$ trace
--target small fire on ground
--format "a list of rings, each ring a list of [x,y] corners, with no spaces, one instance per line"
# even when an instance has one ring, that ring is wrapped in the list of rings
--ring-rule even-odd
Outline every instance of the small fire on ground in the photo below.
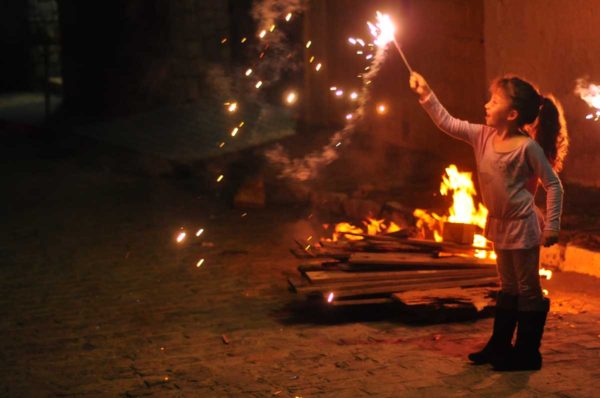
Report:
[[[477,194],[471,172],[460,171],[455,165],[451,164],[445,170],[440,187],[440,193],[445,196],[452,195],[453,202],[445,215],[441,215],[419,208],[414,210],[413,215],[416,219],[416,226],[418,233],[416,238],[423,239],[432,239],[438,242],[444,242],[444,224],[460,224],[473,226],[475,232],[471,244],[475,248],[474,256],[481,259],[497,259],[496,253],[492,250],[492,244],[482,234],[485,228],[488,213],[488,209],[480,202],[476,202],[475,198]],[[362,223],[362,227],[346,222],[342,222],[335,224],[331,238],[322,240],[335,242],[342,239],[351,240],[363,240],[365,235],[377,235],[393,233],[401,230],[400,226],[390,221],[368,217]],[[538,274],[546,279],[551,279],[553,271],[541,268]],[[323,224],[324,229],[329,229],[329,224]]]

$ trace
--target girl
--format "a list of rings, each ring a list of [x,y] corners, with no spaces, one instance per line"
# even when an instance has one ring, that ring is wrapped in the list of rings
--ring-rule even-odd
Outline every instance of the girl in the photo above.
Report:
[[[562,204],[563,189],[557,173],[562,167],[568,143],[566,125],[560,105],[555,99],[542,96],[532,84],[520,78],[508,76],[496,79],[490,87],[491,98],[485,106],[485,125],[474,124],[454,118],[446,111],[421,75],[413,71],[410,77],[410,87],[419,97],[419,101],[437,126],[449,135],[472,145],[474,149],[483,203],[489,210],[485,234],[494,244],[501,283],[501,290],[498,296],[492,336],[482,350],[468,356],[474,364],[492,363],[495,370],[539,370],[543,362],[539,349],[550,301],[542,295],[538,269],[540,245],[550,246],[558,242]],[[539,180],[547,193],[546,214],[544,226],[535,210],[534,199]],[[518,330],[514,348],[511,343],[518,324]]]

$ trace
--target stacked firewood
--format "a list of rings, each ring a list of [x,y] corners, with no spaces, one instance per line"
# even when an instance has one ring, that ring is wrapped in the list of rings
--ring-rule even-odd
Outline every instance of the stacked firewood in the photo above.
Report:
[[[380,235],[369,235],[353,234],[361,236],[362,240],[344,240],[333,242],[323,241],[314,246],[297,241],[298,247],[291,251],[296,257],[309,260],[298,267],[300,277],[290,277],[288,281],[293,291],[302,295],[319,298],[334,306],[366,304],[391,303],[395,302],[407,305],[474,306],[479,310],[492,305],[498,281],[494,260],[476,258],[474,247],[455,243],[413,239],[398,234]]]

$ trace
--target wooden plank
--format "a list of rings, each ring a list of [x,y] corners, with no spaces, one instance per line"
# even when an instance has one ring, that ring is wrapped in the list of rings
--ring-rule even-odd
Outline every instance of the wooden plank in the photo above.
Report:
[[[289,278],[288,276],[288,283],[291,289],[296,292],[299,292],[303,287],[310,286],[308,281],[304,278],[302,278],[294,276],[290,276]]]
[[[348,258],[348,263],[354,265],[367,265],[371,264],[384,265],[440,265],[449,266],[458,265],[481,266],[489,267],[495,265],[495,260],[484,260],[473,257],[460,257],[462,256],[434,258],[428,255],[413,253],[354,253]]]
[[[339,298],[344,297],[349,297],[362,295],[392,293],[410,290],[425,290],[437,288],[462,287],[486,285],[489,284],[497,284],[499,278],[495,277],[488,277],[486,278],[479,278],[466,280],[462,279],[446,281],[423,281],[412,283],[401,283],[383,286],[375,286],[353,289],[334,290],[335,296]]]
[[[450,288],[423,290],[417,290],[393,293],[392,298],[407,305],[430,305],[448,302],[471,303],[479,312],[486,307],[495,306],[495,300],[492,296],[497,289],[489,287],[476,287],[466,288],[454,287]]]
[[[333,283],[337,282],[360,281],[400,280],[410,278],[416,278],[420,277],[425,278],[449,276],[461,276],[468,277],[472,276],[489,277],[495,276],[497,272],[495,268],[478,268],[474,269],[425,270],[384,272],[348,272],[337,270],[320,270],[312,269],[305,272],[306,277],[314,284]]]
[[[321,284],[315,284],[307,283],[296,286],[296,292],[302,294],[312,294],[320,292],[325,293],[325,292],[358,291],[364,290],[368,292],[360,294],[368,294],[371,289],[385,288],[381,292],[376,289],[375,293],[392,293],[410,289],[416,286],[420,286],[436,288],[438,283],[447,282],[455,282],[449,287],[456,286],[461,286],[461,282],[469,283],[469,281],[490,280],[497,282],[497,276],[493,277],[483,277],[444,276],[436,278],[430,277],[425,278],[420,277],[398,280],[364,281],[352,281]],[[408,286],[408,289],[403,289],[404,286]]]
[[[343,306],[362,305],[383,304],[387,304],[395,302],[392,298],[388,297],[384,297],[382,298],[374,298],[356,299],[338,300],[334,300],[328,304],[335,306]]]

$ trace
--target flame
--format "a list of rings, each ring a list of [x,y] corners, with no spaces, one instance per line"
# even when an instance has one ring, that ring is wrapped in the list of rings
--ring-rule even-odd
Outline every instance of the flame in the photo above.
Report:
[[[473,173],[467,172],[459,172],[456,166],[452,164],[446,170],[440,189],[440,193],[445,196],[448,195],[449,191],[453,191],[453,204],[449,210],[450,215],[448,221],[457,223],[474,224],[483,229],[485,227],[488,210],[481,203],[476,210],[473,196],[477,194],[471,177]]]
[[[362,240],[363,236],[351,235],[352,234],[375,235],[395,232],[401,230],[400,226],[392,221],[388,222],[384,219],[376,219],[368,216],[367,219],[362,222],[365,228],[359,227],[347,222],[342,222],[335,225],[333,234],[331,240],[335,242],[339,240],[342,237],[348,240]],[[323,227],[326,229],[330,226],[324,223]]]
[[[552,270],[547,269],[543,268],[540,268],[539,271],[539,275],[545,277],[546,280],[550,280],[551,279],[553,274]]]
[[[371,34],[375,37],[374,44],[380,47],[384,47],[391,42],[393,42],[396,28],[388,14],[383,14],[377,10],[377,23],[373,24],[367,21]]]

